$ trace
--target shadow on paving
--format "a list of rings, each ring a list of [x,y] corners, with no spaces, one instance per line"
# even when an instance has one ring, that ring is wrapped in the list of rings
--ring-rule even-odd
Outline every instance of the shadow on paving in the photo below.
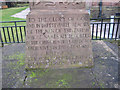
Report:
[[[78,68],[60,69],[42,69],[30,70],[26,71],[25,68],[25,44],[14,44],[5,46],[2,51],[3,51],[2,71],[2,88],[118,88],[118,57],[114,55],[111,51],[109,51],[105,48],[104,47],[102,43],[101,44],[96,41],[92,41],[93,47],[94,66],[91,68]],[[116,49],[118,48],[115,45]],[[103,41],[98,41],[100,42],[102,42]]]

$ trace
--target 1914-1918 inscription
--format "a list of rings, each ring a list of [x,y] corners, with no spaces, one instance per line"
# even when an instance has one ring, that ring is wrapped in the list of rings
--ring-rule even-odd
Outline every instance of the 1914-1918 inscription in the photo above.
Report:
[[[26,67],[29,68],[66,68],[79,67],[83,67],[87,66],[88,67],[93,65],[92,47],[91,44],[91,37],[90,30],[89,17],[88,13],[84,10],[79,10],[73,9],[75,10],[69,9],[71,10],[65,9],[67,10],[32,10],[27,17],[27,25],[26,48]]]

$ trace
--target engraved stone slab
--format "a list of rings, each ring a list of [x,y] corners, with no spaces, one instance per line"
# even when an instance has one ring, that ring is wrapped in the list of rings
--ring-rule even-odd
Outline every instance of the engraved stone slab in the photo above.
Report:
[[[75,9],[85,9],[85,2],[30,2],[30,9],[33,10],[38,10],[36,9],[42,10],[46,10],[44,9],[49,10],[57,10],[55,9],[60,10],[58,9],[62,10]]]
[[[36,9],[38,10],[33,10],[28,14],[27,19],[26,45],[26,68],[64,68],[83,67],[89,67],[93,65],[92,47],[91,42],[90,26],[89,15],[85,10],[81,9],[82,10],[77,9],[71,10],[40,10]]]

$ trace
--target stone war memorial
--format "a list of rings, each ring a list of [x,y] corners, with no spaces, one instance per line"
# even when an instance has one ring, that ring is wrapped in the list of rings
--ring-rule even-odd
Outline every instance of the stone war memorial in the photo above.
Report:
[[[40,2],[30,2],[30,12],[27,16],[27,20],[26,43],[26,68],[68,68],[89,67],[93,66],[93,65],[92,45],[91,40],[90,21],[88,12],[85,9],[85,2],[48,2],[42,1]]]

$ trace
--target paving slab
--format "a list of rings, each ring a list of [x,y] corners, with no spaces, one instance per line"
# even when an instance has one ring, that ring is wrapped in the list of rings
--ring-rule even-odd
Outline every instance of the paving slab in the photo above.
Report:
[[[26,19],[26,15],[30,12],[30,8],[28,8],[24,10],[11,16],[12,17],[20,18],[25,19]]]
[[[0,47],[0,90],[2,87],[2,47]]]
[[[107,44],[111,44],[110,43],[101,41],[92,41],[93,48],[94,66],[90,68],[78,68],[60,69],[43,69],[29,70],[25,70],[25,62],[24,64],[25,56],[25,44],[16,44],[6,45],[3,49],[2,58],[3,56],[2,67],[2,76],[3,74],[2,81],[2,87],[5,88],[118,88],[118,58],[117,53]],[[111,46],[118,50],[118,47],[114,45]]]

